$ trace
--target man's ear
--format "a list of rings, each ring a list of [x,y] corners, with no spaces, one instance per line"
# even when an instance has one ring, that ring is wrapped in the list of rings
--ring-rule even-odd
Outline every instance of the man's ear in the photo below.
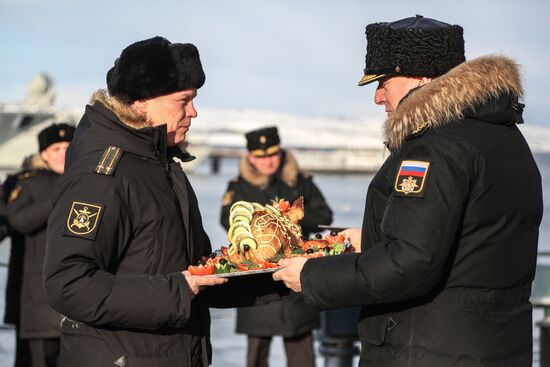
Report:
[[[44,150],[39,153],[40,157],[42,160],[42,161],[46,162],[47,156],[46,158],[47,154],[45,150]]]
[[[247,153],[247,160],[250,164],[254,164],[255,160],[253,159],[255,158],[251,153]]]
[[[423,85],[427,84],[433,80],[432,78],[424,77],[421,78],[421,84],[419,85]]]
[[[133,108],[139,113],[143,115],[146,115],[147,113],[147,100],[145,99],[139,99],[141,100],[137,100],[132,103],[132,108]]]

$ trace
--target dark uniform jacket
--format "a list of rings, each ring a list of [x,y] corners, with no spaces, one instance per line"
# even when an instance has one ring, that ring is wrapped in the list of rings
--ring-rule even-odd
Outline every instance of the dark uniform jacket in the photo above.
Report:
[[[362,345],[361,366],[532,366],[532,331],[530,289],[535,270],[539,226],[543,212],[540,174],[528,146],[516,124],[522,122],[521,113],[523,106],[516,101],[521,92],[520,76],[516,64],[507,58],[494,56],[477,59],[463,64],[410,94],[385,123],[386,135],[392,153],[372,181],[368,190],[362,234],[362,253],[308,260],[301,274],[302,289],[307,301],[324,308],[363,304],[358,329]]]
[[[18,232],[25,235],[23,268],[21,292],[20,317],[19,329],[21,338],[50,338],[59,337],[61,316],[49,306],[42,284],[42,269],[45,255],[46,239],[46,227],[49,215],[52,209],[52,196],[57,184],[59,175],[47,169],[34,170],[27,178],[21,179],[11,193],[7,207],[7,213],[10,224]]]
[[[12,191],[16,186],[18,181],[24,178],[29,173],[24,171],[16,174],[8,175],[2,185],[0,205],[1,210],[0,219],[2,230],[2,241],[4,236],[8,236],[10,243],[10,253],[6,285],[4,317],[4,323],[18,325],[20,317],[20,307],[21,289],[23,270],[23,263],[25,236],[15,231],[9,223],[7,216],[7,207],[8,201],[11,201]]]
[[[221,223],[227,231],[229,227],[229,213],[231,205],[235,202],[241,200],[256,202],[266,204],[276,197],[283,198],[291,203],[299,196],[304,196],[305,218],[300,222],[305,239],[311,232],[318,231],[318,224],[330,224],[332,220],[332,212],[319,189],[313,181],[312,177],[301,172],[295,159],[291,152],[284,151],[279,171],[270,177],[261,174],[251,165],[245,155],[240,160],[240,175],[229,183],[223,202],[221,217]],[[303,296],[293,295],[280,302],[276,302],[260,307],[238,309],[236,331],[242,333],[254,336],[264,336],[281,335],[287,337],[292,337],[302,335],[319,326],[319,315],[316,309],[304,303]]]
[[[193,301],[182,271],[211,252],[210,241],[204,231],[196,197],[181,164],[190,158],[179,149],[167,150],[165,125],[153,128],[134,129],[121,122],[113,110],[122,115],[122,107],[104,94],[97,94],[97,101],[86,109],[67,154],[66,167],[56,199],[56,205],[48,223],[48,236],[46,260],[44,268],[44,285],[51,305],[63,315],[60,364],[66,366],[207,366],[211,357],[209,338],[210,317],[208,307],[250,305],[270,297],[259,293],[272,294],[268,286],[281,287],[272,280],[260,286],[254,282],[270,277],[249,279],[246,285],[247,293],[236,293],[244,288],[238,280],[203,291]]]

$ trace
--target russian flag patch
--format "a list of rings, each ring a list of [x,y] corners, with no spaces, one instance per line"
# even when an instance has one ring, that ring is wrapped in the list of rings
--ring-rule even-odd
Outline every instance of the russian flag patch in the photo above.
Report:
[[[417,197],[422,196],[430,165],[431,162],[406,160],[407,161],[402,161],[399,171],[396,178],[394,188],[396,193],[407,196],[408,195]]]

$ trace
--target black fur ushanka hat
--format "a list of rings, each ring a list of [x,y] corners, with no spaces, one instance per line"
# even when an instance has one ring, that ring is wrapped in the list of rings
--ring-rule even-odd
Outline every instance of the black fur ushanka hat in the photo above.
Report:
[[[407,18],[393,22],[375,23],[367,25],[366,29],[367,43],[366,65],[363,78],[359,81],[359,85],[365,85],[388,75],[431,77],[431,78],[440,76],[459,64],[465,61],[464,50],[463,28],[457,25],[452,25],[418,15],[414,17]]]
[[[140,41],[126,47],[107,74],[107,83],[109,94],[127,103],[131,103],[137,100],[154,97],[191,88],[199,88],[205,83],[205,77],[197,48],[192,44],[171,43],[167,39],[158,36],[153,38]]]
[[[40,131],[38,135],[39,153],[46,149],[50,146],[56,143],[63,142],[71,142],[76,128],[72,125],[64,123],[60,123],[58,124],[54,123]]]

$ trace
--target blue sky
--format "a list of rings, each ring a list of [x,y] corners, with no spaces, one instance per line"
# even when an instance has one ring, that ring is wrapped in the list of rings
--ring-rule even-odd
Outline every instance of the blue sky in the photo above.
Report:
[[[120,0],[115,1],[49,0],[0,0],[0,102],[15,102],[23,97],[26,85],[38,72],[45,71],[55,75],[59,107],[78,107],[85,104],[93,91],[105,86],[105,75],[122,49],[132,42],[157,35],[165,36],[173,42],[192,42],[199,48],[207,80],[197,99],[197,108],[204,108],[246,108],[312,116],[331,116],[384,118],[383,108],[373,104],[374,86],[356,87],[363,72],[366,41],[364,33],[365,24],[381,21],[391,21],[417,14],[464,26],[467,58],[496,53],[512,56],[522,65],[526,95],[526,122],[549,126],[550,42],[549,2],[545,0],[518,1],[504,0],[420,1],[310,0],[250,1]]]

